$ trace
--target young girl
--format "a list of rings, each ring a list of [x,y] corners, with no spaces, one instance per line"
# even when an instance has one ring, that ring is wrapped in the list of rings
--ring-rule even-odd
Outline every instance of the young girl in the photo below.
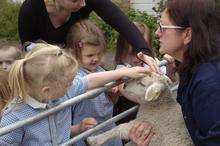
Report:
[[[67,44],[70,49],[72,53],[77,59],[80,65],[80,67],[76,77],[82,77],[95,72],[101,72],[105,71],[101,66],[101,60],[104,52],[105,46],[105,41],[104,36],[100,29],[94,24],[88,20],[82,20],[72,26],[68,35],[67,40]],[[83,119],[87,117],[92,117],[96,119],[98,123],[101,123],[112,117],[113,111],[113,103],[107,93],[103,92],[98,96],[94,98],[84,100],[73,107],[73,124],[77,124]],[[122,144],[120,139],[114,139],[105,144],[111,146],[121,146]],[[115,124],[111,124],[93,134],[101,133],[115,127]],[[82,140],[75,145],[82,146],[86,145],[85,142]],[[76,128],[77,127],[73,126],[72,128],[73,134]]]
[[[133,50],[132,47],[121,34],[118,38],[117,41],[117,48],[115,57],[116,69],[118,69],[124,67],[139,66],[143,66],[143,62],[137,58],[135,53],[131,51]],[[137,103],[130,100],[129,100],[123,96],[119,96],[118,100],[114,108],[114,114],[116,115],[121,113],[127,110],[136,105],[137,105]],[[138,22],[134,22],[134,23],[137,27],[143,36],[144,36],[145,40],[151,49],[151,34],[150,30],[145,24]],[[136,118],[137,112],[135,112],[124,118],[118,121],[117,124],[125,123]]]
[[[8,102],[10,99],[11,95],[11,91],[9,87],[8,80],[8,71],[4,69],[0,69],[0,113],[2,110]],[[1,118],[1,113],[0,116]]]
[[[25,59],[17,60],[12,67],[9,73],[9,84],[12,91],[13,100],[10,103],[5,110],[1,120],[0,127],[3,127],[18,121],[23,120],[36,115],[73,97],[83,93],[88,89],[95,88],[105,84],[111,80],[118,79],[126,75],[134,78],[143,76],[146,70],[142,68],[131,68],[119,71],[112,71],[104,73],[95,74],[82,78],[76,78],[72,83],[77,67],[77,63],[75,59],[56,46],[45,44],[36,44],[32,51],[23,58]],[[5,146],[14,145],[36,146],[41,145],[57,145],[66,141],[70,138],[71,118],[71,108],[69,107],[41,120],[30,125],[24,126],[8,133],[0,137],[0,144]],[[69,87],[68,93],[66,92]]]
[[[10,45],[6,45],[2,44],[4,45],[0,47],[0,67],[6,70],[9,70],[11,66],[15,60],[20,59],[21,55],[21,51],[16,47],[18,46]]]
[[[117,40],[117,48],[115,57],[116,69],[117,69],[124,66],[130,67],[133,66],[143,66],[142,61],[139,60],[136,56],[135,52],[131,51],[134,49],[132,47],[122,35],[119,35],[118,39]],[[149,47],[151,47],[151,33],[149,29],[145,24],[138,22],[134,22],[134,23],[137,27],[143,36]]]

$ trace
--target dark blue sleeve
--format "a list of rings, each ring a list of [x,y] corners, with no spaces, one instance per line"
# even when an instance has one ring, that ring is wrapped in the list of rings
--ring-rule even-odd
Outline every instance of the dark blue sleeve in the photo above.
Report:
[[[219,75],[215,74],[217,75],[211,76],[205,81],[198,81],[196,85],[194,85],[193,92],[192,100],[193,114],[195,121],[196,125],[195,138],[198,143],[195,145],[204,146],[220,146],[220,84]],[[204,76],[205,72],[203,75]]]

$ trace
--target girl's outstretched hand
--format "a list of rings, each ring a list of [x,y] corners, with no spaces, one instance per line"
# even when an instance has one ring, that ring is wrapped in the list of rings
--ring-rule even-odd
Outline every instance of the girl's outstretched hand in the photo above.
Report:
[[[125,68],[119,69],[125,71],[125,76],[126,76],[130,78],[140,78],[146,76],[146,74],[150,72],[150,69],[148,69],[143,67],[135,66],[137,67]]]

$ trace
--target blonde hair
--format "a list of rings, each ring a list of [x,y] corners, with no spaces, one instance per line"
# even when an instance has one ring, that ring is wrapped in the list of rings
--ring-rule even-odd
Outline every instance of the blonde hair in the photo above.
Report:
[[[70,29],[67,36],[66,47],[79,61],[81,54],[81,49],[82,49],[84,44],[97,45],[101,45],[104,51],[105,47],[106,49],[106,44],[105,37],[103,33],[94,23],[87,19],[86,19],[78,21],[74,24],[73,25]]]
[[[123,64],[123,56],[129,52],[129,47],[130,45],[126,39],[120,34],[119,35],[119,36],[117,40],[117,47],[115,57],[115,63],[118,64]],[[150,48],[151,48],[151,33],[149,28],[144,23],[138,22],[134,22],[134,23],[139,30],[143,36],[143,38],[146,34],[147,36],[147,43]]]
[[[3,69],[0,69],[0,111],[2,110],[9,101],[11,97],[11,92],[8,81],[8,71]]]
[[[61,49],[57,46],[47,44],[39,43],[35,45],[35,47],[23,58],[25,59],[17,60],[13,65],[9,73],[9,85],[12,91],[12,96],[20,98],[21,102],[27,98],[28,94],[27,90],[36,88],[42,85],[47,82],[54,81],[58,81],[58,78],[65,77],[64,73],[67,68],[70,68],[76,71],[78,66],[77,61],[70,55],[66,53]]]

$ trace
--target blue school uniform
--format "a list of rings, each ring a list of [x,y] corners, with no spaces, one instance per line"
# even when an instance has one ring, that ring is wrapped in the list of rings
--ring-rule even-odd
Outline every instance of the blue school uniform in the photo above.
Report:
[[[193,141],[196,146],[220,146],[220,62],[210,62],[208,63],[204,63],[198,66],[193,72],[191,80],[186,83],[187,79],[185,74],[181,74],[180,83],[178,90],[178,94],[177,99],[181,106],[184,119],[188,130]]]
[[[85,118],[92,117],[96,119],[98,123],[100,123],[112,118],[113,112],[113,104],[105,92],[103,92],[98,96],[94,98],[84,100],[81,102],[73,106],[72,115],[73,113],[73,125],[78,124]],[[122,146],[122,144],[121,140],[117,138],[109,141],[104,145],[106,146]],[[115,127],[116,126],[114,122],[113,124],[108,125],[102,129],[97,132],[93,133],[93,135],[99,134],[109,130]],[[82,77],[87,75],[91,73],[86,69],[81,67],[78,72],[76,76],[77,77]],[[86,146],[84,141],[82,140],[81,140],[74,145],[78,146]],[[100,72],[105,71],[104,69],[99,66],[96,68],[96,72]]]
[[[55,141],[59,144],[63,143],[70,139],[71,121],[72,114],[70,106],[53,115],[52,118],[47,117],[37,122],[17,129],[7,134],[0,137],[0,146],[52,146],[54,141]],[[81,94],[87,91],[88,83],[86,78],[75,78],[72,85],[67,93],[64,97],[53,100],[46,103],[41,103],[31,97],[28,98],[25,103],[15,99],[10,103],[1,119],[0,127],[3,127],[18,121],[26,119],[36,115],[69,99],[73,97]],[[57,137],[52,138],[53,132],[57,133]]]

